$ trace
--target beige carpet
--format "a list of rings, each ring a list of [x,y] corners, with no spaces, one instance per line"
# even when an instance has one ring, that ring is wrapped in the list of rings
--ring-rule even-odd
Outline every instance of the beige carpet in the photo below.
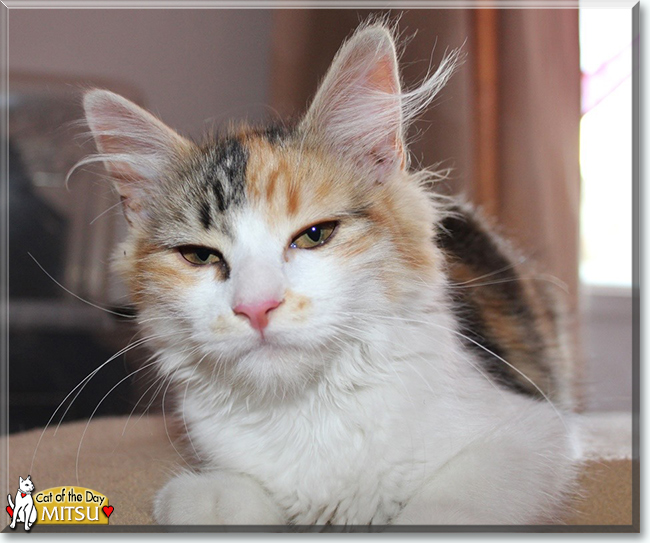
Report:
[[[9,437],[9,470],[8,491],[15,494],[19,476],[30,474],[36,486],[36,491],[59,486],[79,486],[89,488],[106,495],[115,509],[110,518],[110,525],[149,525],[153,523],[151,515],[152,499],[156,491],[174,471],[185,465],[180,455],[170,443],[175,442],[177,450],[182,451],[182,441],[172,427],[166,429],[161,416],[133,417],[127,423],[127,418],[108,418],[95,420],[86,428],[85,422],[62,425],[56,434],[53,427],[44,434],[31,467],[35,449],[42,432],[38,430]],[[597,414],[584,418],[586,439],[585,462],[581,474],[581,491],[567,511],[565,522],[570,525],[596,525],[629,526],[633,523],[632,512],[631,418],[624,414]],[[2,474],[7,482],[7,473]]]

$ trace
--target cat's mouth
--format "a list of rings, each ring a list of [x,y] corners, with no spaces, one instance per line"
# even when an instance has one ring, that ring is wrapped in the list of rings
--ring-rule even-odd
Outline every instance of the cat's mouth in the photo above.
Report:
[[[278,350],[286,346],[280,340],[278,336],[271,333],[266,332],[259,332],[252,343],[253,349],[261,350],[266,351],[266,350],[271,351]]]
[[[229,322],[227,326],[218,320],[216,324],[211,324],[197,339],[211,345],[217,355],[233,360],[253,354],[268,356],[273,354],[279,356],[290,355],[290,352],[299,352],[304,357],[306,353],[314,351],[321,352],[332,348],[331,334],[327,325],[321,322],[319,326],[307,326],[303,323],[299,326],[294,326],[290,323],[284,322],[272,323],[261,331],[243,326],[238,322],[236,327]]]
[[[270,358],[287,355],[290,352],[301,350],[299,345],[281,333],[266,331],[262,334],[258,333],[247,341],[246,354],[250,354],[259,355],[265,358]]]

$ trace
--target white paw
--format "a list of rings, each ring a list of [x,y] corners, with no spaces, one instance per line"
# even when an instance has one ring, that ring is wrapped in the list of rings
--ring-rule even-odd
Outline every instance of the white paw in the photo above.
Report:
[[[200,474],[184,473],[170,480],[157,494],[154,504],[154,519],[158,524],[165,525],[193,524],[198,525],[261,525],[284,524],[282,512],[260,485],[250,478],[243,475],[220,471]]]

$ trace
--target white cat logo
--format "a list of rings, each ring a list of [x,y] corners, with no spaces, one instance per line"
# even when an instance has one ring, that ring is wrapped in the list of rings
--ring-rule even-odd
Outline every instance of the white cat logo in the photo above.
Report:
[[[29,531],[37,518],[37,512],[32,495],[35,486],[31,480],[31,474],[25,480],[20,476],[19,484],[19,488],[16,494],[14,505],[11,494],[8,495],[8,501],[9,505],[7,509],[12,519],[10,526],[11,529],[15,529],[17,522],[24,522],[25,531]]]

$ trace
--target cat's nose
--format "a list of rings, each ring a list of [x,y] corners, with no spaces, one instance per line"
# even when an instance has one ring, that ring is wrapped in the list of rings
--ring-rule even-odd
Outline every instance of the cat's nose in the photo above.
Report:
[[[271,300],[261,302],[248,304],[244,303],[239,304],[233,308],[234,314],[242,315],[248,318],[252,327],[256,330],[262,331],[268,326],[269,313],[278,307],[283,301]]]

